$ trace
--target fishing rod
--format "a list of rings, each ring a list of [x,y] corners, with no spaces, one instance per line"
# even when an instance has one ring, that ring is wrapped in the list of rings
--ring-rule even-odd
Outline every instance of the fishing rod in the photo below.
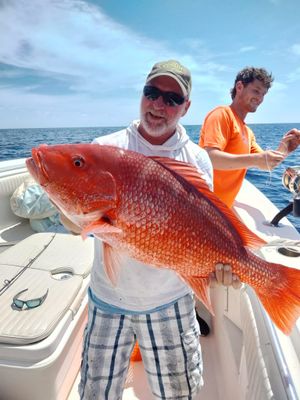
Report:
[[[29,260],[29,262],[11,279],[6,279],[3,281],[3,285],[1,289],[0,290],[0,296],[23,274],[34,262],[49,246],[54,239],[54,237],[57,235],[55,234],[54,234],[49,241],[35,257]]]

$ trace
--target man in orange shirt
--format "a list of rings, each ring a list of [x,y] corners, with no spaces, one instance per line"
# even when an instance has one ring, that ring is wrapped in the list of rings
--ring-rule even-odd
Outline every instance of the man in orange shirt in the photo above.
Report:
[[[284,135],[276,151],[272,150],[263,151],[256,142],[254,132],[243,122],[249,112],[255,112],[257,108],[263,101],[265,96],[273,81],[272,75],[262,68],[246,67],[237,74],[233,88],[231,92],[232,102],[230,106],[220,106],[209,112],[204,121],[201,131],[199,145],[207,150],[212,162],[214,170],[214,191],[222,201],[231,207],[239,191],[248,168],[255,167],[264,170],[271,170],[281,163],[288,154],[297,148],[300,143],[300,130],[292,129]]]

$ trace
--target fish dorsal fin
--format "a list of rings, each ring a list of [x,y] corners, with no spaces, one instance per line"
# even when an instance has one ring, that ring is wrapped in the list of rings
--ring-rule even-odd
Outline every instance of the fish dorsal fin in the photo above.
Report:
[[[220,213],[224,215],[241,238],[243,245],[255,249],[263,246],[266,242],[255,234],[249,229],[242,222],[233,211],[214,194],[211,190],[203,177],[196,167],[188,163],[164,157],[149,157],[152,159],[170,172],[176,179],[182,183],[186,190],[190,192],[194,191],[204,197],[218,209]]]
[[[171,172],[173,176],[179,175],[180,176],[194,186],[199,190],[205,189],[211,192],[207,183],[205,179],[201,174],[199,170],[192,164],[165,157],[152,156],[151,159],[158,163],[163,167]]]

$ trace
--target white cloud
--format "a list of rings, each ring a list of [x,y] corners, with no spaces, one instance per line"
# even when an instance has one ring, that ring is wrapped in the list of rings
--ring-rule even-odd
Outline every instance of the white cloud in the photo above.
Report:
[[[256,47],[252,46],[245,46],[239,49],[240,54],[241,53],[244,53],[254,51],[256,50]]]
[[[272,92],[282,92],[286,90],[288,86],[285,84],[281,82],[279,82],[275,80],[272,85]]]
[[[292,53],[298,56],[299,54],[300,56],[300,44],[296,44],[292,45],[290,49]]]
[[[240,58],[254,55],[255,46],[240,46],[239,51],[234,51],[233,47],[209,45],[207,40],[191,38],[184,38],[179,42],[173,43],[174,48],[167,42],[160,39],[156,40],[145,37],[108,17],[101,8],[82,0],[0,0],[0,62],[8,66],[0,72],[0,100],[0,118],[2,127],[14,127],[18,115],[20,127],[63,126],[70,123],[74,126],[112,124],[127,124],[130,118],[138,117],[139,96],[147,70],[157,60],[175,57],[189,67],[192,73],[194,114],[188,113],[188,118],[200,123],[199,112],[204,112],[221,102],[228,103],[230,99],[229,91],[232,86],[235,74],[240,65]],[[299,44],[294,44],[291,48],[295,55],[300,53]],[[295,79],[300,74],[296,69],[289,79]],[[274,90],[283,91],[284,87],[274,85]],[[246,44],[252,42],[245,39]]]
[[[290,83],[292,83],[298,81],[300,82],[300,68],[296,68],[296,69],[288,74],[288,79],[286,80]]]
[[[0,119],[2,128],[50,127],[83,126],[117,126],[129,123],[131,119],[138,117],[139,98],[137,98],[132,101],[126,102],[121,98],[100,98],[92,99],[88,96],[83,94],[77,94],[61,96],[54,96],[43,94],[31,93],[31,87],[27,87],[15,89],[6,87],[0,87],[0,97],[6,99],[0,106]],[[115,110],[121,110],[128,116],[129,120],[124,120],[122,115]]]
[[[7,79],[1,90],[2,96],[2,126],[11,118],[11,124],[14,124],[13,113],[17,106],[19,116],[23,116],[24,123],[32,117],[32,126],[51,126],[49,115],[60,115],[65,111],[66,119],[80,125],[79,115],[92,115],[88,110],[104,114],[108,124],[114,113],[116,122],[120,117],[115,111],[120,107],[120,114],[125,115],[127,110],[135,108],[135,118],[138,112],[139,95],[148,68],[159,59],[177,58],[191,69],[193,80],[193,93],[208,91],[223,93],[226,85],[220,77],[229,68],[225,65],[211,61],[216,56],[208,51],[205,43],[197,40],[187,39],[189,43],[184,53],[179,54],[168,47],[164,42],[151,40],[138,34],[108,17],[101,9],[82,0],[38,0],[11,0],[0,3],[0,62],[13,67],[0,72],[0,79]],[[60,125],[57,119],[52,126]],[[18,77],[18,87],[13,79]],[[26,83],[30,74],[30,84]],[[21,74],[24,69],[28,73]]]
[[[87,3],[82,0],[43,0],[42,8],[40,0],[11,0],[2,5],[0,16],[0,61],[13,66],[35,70],[37,74],[61,80],[65,80],[72,90],[94,93],[112,91],[113,89],[140,88],[144,81],[146,64],[150,66],[155,61],[168,57],[178,58],[189,66],[192,71],[200,72],[202,81],[207,78],[207,84],[211,83],[211,76],[226,70],[227,66],[209,61],[214,57],[207,49],[204,42],[193,39],[187,40],[189,46],[184,54],[179,55],[169,49],[166,44],[143,37],[114,21],[104,14],[100,8]],[[193,52],[193,56],[188,56],[192,48]]]
[[[28,68],[54,76],[57,74],[75,78],[74,85],[78,82],[87,86],[89,90],[99,90],[100,84],[103,90],[108,89],[113,81],[115,85],[124,85],[124,81],[129,86],[135,83],[135,76],[138,71],[144,71],[144,65],[145,59],[151,61],[158,53],[164,53],[164,49],[159,44],[138,36],[123,26],[116,23],[102,13],[100,9],[79,0],[43,0],[43,4],[38,0],[12,0],[2,5],[0,16],[0,62],[19,67]]]

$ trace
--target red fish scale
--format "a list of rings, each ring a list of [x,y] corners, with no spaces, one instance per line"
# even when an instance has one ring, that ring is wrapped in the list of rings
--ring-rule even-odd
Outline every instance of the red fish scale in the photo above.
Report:
[[[127,250],[131,252],[131,256],[144,262],[160,267],[168,267],[175,270],[183,276],[206,276],[215,269],[215,264],[219,262],[231,264],[234,272],[238,274],[244,282],[248,283],[255,287],[265,287],[270,284],[271,271],[265,266],[268,264],[245,250],[240,238],[224,216],[219,211],[216,206],[203,196],[194,195],[193,191],[187,192],[177,180],[167,171],[154,161],[143,159],[143,164],[139,166],[139,161],[124,168],[118,183],[120,198],[120,206],[115,223],[125,234],[120,240]]]

